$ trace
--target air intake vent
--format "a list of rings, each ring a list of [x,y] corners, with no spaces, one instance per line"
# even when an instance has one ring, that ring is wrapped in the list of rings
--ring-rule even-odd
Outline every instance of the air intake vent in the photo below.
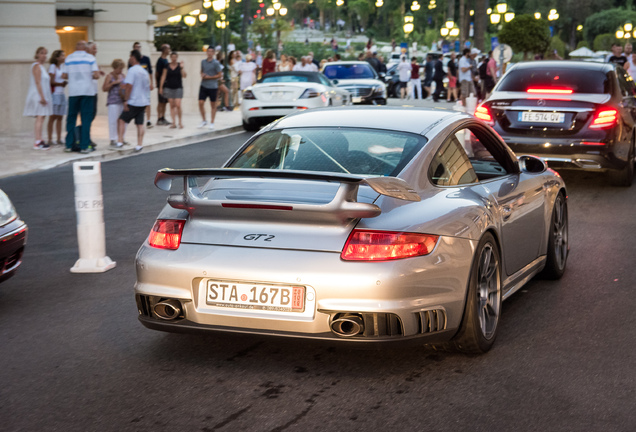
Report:
[[[447,322],[445,310],[441,309],[435,309],[431,310],[422,311],[416,314],[419,320],[419,333],[424,334],[431,333],[441,331],[446,329]]]
[[[397,315],[388,313],[361,313],[365,326],[363,336],[368,337],[381,337],[402,336],[404,332],[401,320]]]

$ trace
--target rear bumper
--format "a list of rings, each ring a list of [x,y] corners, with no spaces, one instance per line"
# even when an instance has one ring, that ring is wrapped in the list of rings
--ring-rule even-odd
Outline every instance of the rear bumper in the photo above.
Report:
[[[551,168],[562,169],[579,169],[601,172],[611,170],[622,169],[627,162],[628,145],[623,151],[617,151],[617,145],[612,142],[564,139],[521,139],[517,137],[502,137],[517,156],[528,155],[538,156],[546,161]]]
[[[474,245],[468,240],[441,238],[435,251],[429,256],[378,263],[341,261],[339,253],[197,245],[187,244],[174,251],[159,250],[143,245],[136,260],[137,276],[135,291],[140,320],[146,327],[159,330],[183,332],[205,330],[327,340],[346,340],[360,342],[373,342],[416,338],[434,341],[451,338],[461,322]],[[215,307],[207,304],[205,282],[208,278],[216,280],[263,281],[250,283],[301,285],[306,287],[305,310],[301,313],[265,313],[253,310]],[[344,338],[331,331],[331,322],[343,314],[359,314],[364,321],[365,332],[357,336]],[[173,320],[165,320],[156,315],[154,304],[167,299],[179,301],[182,314]]]

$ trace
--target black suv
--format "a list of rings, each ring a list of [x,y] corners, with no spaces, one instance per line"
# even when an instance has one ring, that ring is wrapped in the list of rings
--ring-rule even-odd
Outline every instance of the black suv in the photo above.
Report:
[[[621,67],[612,64],[577,61],[536,61],[513,65],[498,83],[489,98],[477,108],[475,116],[483,120],[495,129],[518,156],[529,154],[541,157],[552,167],[558,169],[582,169],[609,173],[616,185],[631,186],[634,174],[634,155],[636,104],[635,98],[636,88],[632,79]]]

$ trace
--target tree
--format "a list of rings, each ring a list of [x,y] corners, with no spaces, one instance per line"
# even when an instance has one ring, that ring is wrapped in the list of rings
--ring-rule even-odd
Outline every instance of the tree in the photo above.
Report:
[[[598,35],[610,33],[614,34],[618,27],[622,27],[625,22],[632,21],[632,23],[636,23],[636,12],[622,9],[610,9],[591,15],[585,20],[584,27],[585,39],[589,42],[593,42]]]
[[[510,22],[503,24],[502,30],[499,33],[499,41],[505,44],[509,44],[514,52],[522,52],[527,59],[527,53],[544,53],[548,48],[550,44],[550,31],[547,21],[542,19],[538,20],[531,15],[520,15]]]

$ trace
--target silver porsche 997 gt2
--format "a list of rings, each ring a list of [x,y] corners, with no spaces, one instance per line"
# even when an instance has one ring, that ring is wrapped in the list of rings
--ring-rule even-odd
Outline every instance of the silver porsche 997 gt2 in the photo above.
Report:
[[[474,117],[451,111],[377,107],[344,109],[320,109],[287,116],[257,133],[220,169],[161,169],[154,184],[172,193],[137,256],[136,298],[141,322],[148,328],[170,331],[209,330],[363,342],[393,341],[420,338],[427,343],[446,343],[465,352],[487,352],[496,338],[502,302],[537,274],[559,279],[565,269],[568,252],[567,194],[563,180],[539,159],[527,155],[518,160],[494,131]]]

